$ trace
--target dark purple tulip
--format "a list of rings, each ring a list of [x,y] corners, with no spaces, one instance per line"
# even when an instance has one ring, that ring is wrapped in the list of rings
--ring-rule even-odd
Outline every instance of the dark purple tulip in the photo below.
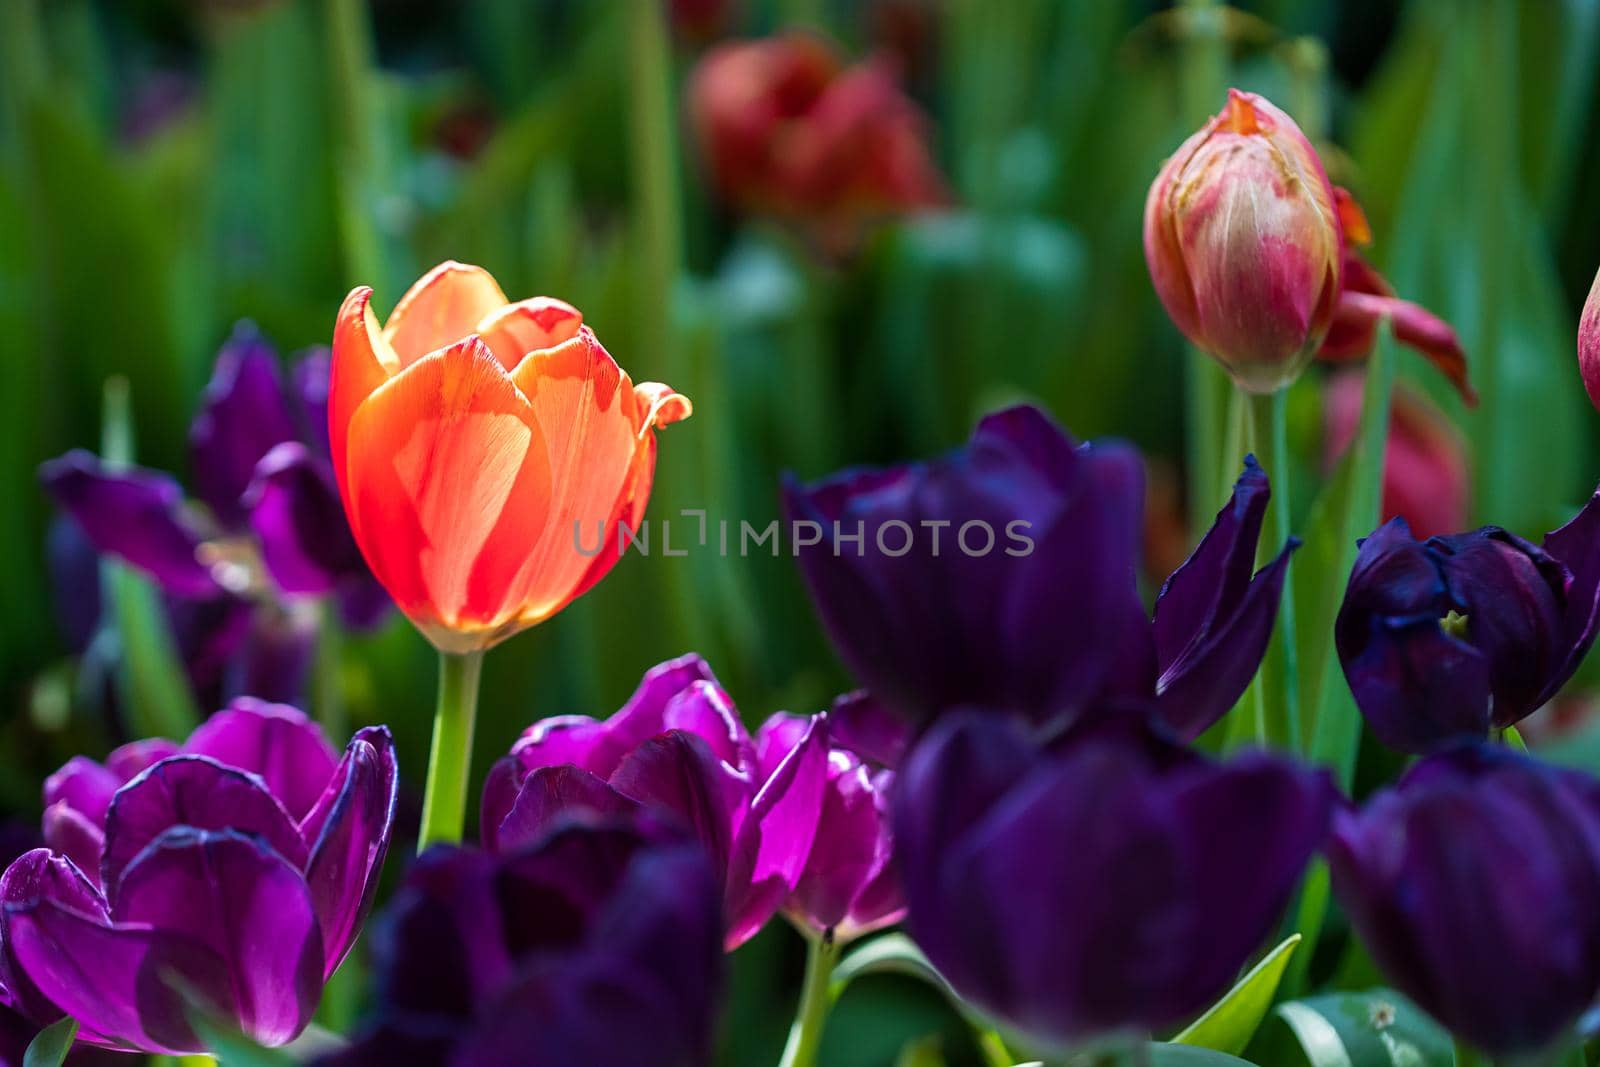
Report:
[[[1075,728],[1042,751],[1015,719],[986,710],[945,717],[913,749],[895,782],[894,827],[911,934],[960,995],[1054,1053],[1111,1033],[1162,1031],[1198,1014],[1220,996],[1270,934],[1325,834],[1336,794],[1327,775],[1261,754],[1217,763],[1160,738],[1133,712]]]
[[[638,1067],[700,1067],[708,1063],[723,981],[720,887],[700,847],[629,819],[568,818],[522,848],[498,855],[451,846],[435,846],[417,860],[375,928],[379,1000],[374,1023],[351,1047],[324,1061],[323,1067],[471,1065],[478,1067]]]
[[[616,815],[643,808],[681,824],[701,841],[723,881],[729,950],[753,936],[795,890],[812,847],[827,777],[827,744],[824,717],[815,717],[789,753],[764,774],[753,741],[732,704],[702,658],[690,655],[652,667],[628,702],[607,720],[565,715],[535,723],[495,766],[486,781],[481,808],[481,838],[486,848],[501,853],[541,837],[555,821],[576,810]]]
[[[1586,774],[1553,768],[1504,749],[1481,744],[1451,749],[1423,759],[1396,785],[1373,796],[1362,811],[1337,815],[1329,851],[1334,889],[1361,938],[1389,981],[1457,1035],[1494,1056],[1537,1051],[1571,1034],[1575,1022],[1600,993],[1600,784]]]
[[[1390,520],[1362,543],[1336,624],[1335,639],[1345,675],[1364,717],[1379,739],[1395,750],[1419,753],[1455,740],[1485,738],[1491,730],[1514,725],[1554,697],[1593,644],[1600,621],[1600,498],[1598,494],[1569,524],[1546,536],[1543,549],[1496,527],[1416,542],[1403,519]]]
[[[327,405],[331,373],[331,350],[326,346],[317,346],[301,353],[291,366],[291,377],[293,405],[305,440],[317,455],[331,456],[328,427]]]
[[[366,574],[362,557],[347,524],[329,463],[297,442],[283,442],[264,455],[255,468],[254,477],[243,501],[261,548],[262,561],[280,589],[289,594],[318,595],[334,592],[343,581]]]
[[[976,704],[1019,711],[1038,723],[1077,712],[1113,697],[1157,702],[1163,714],[1184,736],[1195,736],[1229,710],[1252,678],[1271,635],[1291,545],[1257,575],[1254,557],[1269,492],[1266,476],[1251,459],[1215,525],[1195,553],[1166,583],[1151,621],[1139,601],[1135,573],[1142,533],[1143,467],[1137,452],[1121,443],[1078,444],[1035,407],[1016,407],[982,419],[966,448],[933,461],[885,470],[846,472],[807,488],[789,481],[784,489],[790,520],[815,522],[822,532],[821,543],[796,548],[814,603],[841,657],[868,689],[904,715],[923,723],[940,710]]]
[[[208,566],[198,558],[203,535],[184,512],[182,490],[170,476],[141,468],[112,471],[87,451],[75,450],[41,465],[40,477],[55,502],[74,519],[84,534],[103,552],[112,552],[151,575],[163,588],[176,595],[192,598],[216,597],[223,592]]]
[[[278,1045],[294,1038],[311,1018],[325,981],[343,960],[371,906],[394,815],[398,784],[392,741],[383,726],[359,730],[339,760],[315,726],[293,709],[245,700],[211,717],[181,746],[158,739],[121,747],[103,765],[79,756],[46,781],[45,848],[24,854],[0,878],[0,978],[14,1006],[40,1024],[69,1013],[81,1021],[80,1039],[96,1045],[177,1054],[202,1050],[185,1013],[190,999],[262,1044]]]
[[[240,322],[218,353],[212,376],[189,430],[190,460],[196,491],[224,529],[242,529],[249,515],[240,501],[254,479],[258,462],[276,445],[300,437],[285,391],[275,352],[251,322]]]
[[[813,844],[798,883],[782,908],[786,916],[813,936],[829,936],[836,942],[845,942],[899,921],[905,910],[897,874],[892,866],[893,848],[888,809],[894,771],[836,743],[829,752],[827,778]],[[811,730],[810,719],[780,712],[768,719],[756,733],[757,763],[763,776],[770,776]],[[837,740],[833,730],[837,712],[829,713],[830,736]]]

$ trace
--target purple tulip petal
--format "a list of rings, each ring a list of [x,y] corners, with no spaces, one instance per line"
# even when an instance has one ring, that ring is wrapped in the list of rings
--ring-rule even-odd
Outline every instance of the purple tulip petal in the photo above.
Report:
[[[273,703],[295,705],[305,703],[316,652],[318,624],[315,612],[296,606],[264,602],[256,605],[250,616],[246,637],[234,653],[226,675],[223,693],[231,697],[251,697]]]
[[[169,757],[180,753],[181,747],[178,743],[164,738],[151,738],[128,742],[114,749],[106,758],[105,766],[124,784],[149,767]]]
[[[507,851],[531,845],[541,839],[562,816],[577,811],[603,816],[624,815],[639,808],[637,803],[619,792],[603,780],[576,766],[541,767],[527,777],[516,797],[513,805],[496,828],[493,847],[498,851]]]
[[[805,738],[812,727],[811,717],[779,712],[768,717],[757,730],[754,740],[756,781],[764,783],[774,774],[782,762]]]
[[[499,852],[498,829],[514,805],[522,783],[527,776],[513,755],[502,756],[495,762],[486,776],[480,803],[479,843],[482,848],[491,852]]]
[[[229,594],[200,599],[191,599],[168,594],[164,599],[167,614],[179,655],[197,692],[215,692],[233,668],[238,652],[250,640],[257,608],[247,599]]]
[[[1538,703],[1548,702],[1575,672],[1600,632],[1600,492],[1596,492],[1574,518],[1559,529],[1546,535],[1544,549],[1563,563],[1572,575],[1567,587],[1562,625],[1565,654],[1540,695]]]
[[[1030,405],[1017,405],[982,417],[972,435],[972,442],[981,447],[1003,446],[1023,458],[1031,469],[1042,474],[1059,490],[1072,486],[1079,458],[1077,451],[1079,446],[1072,436],[1039,409]]]
[[[837,698],[829,711],[829,730],[831,743],[836,747],[846,749],[866,760],[883,767],[894,768],[900,764],[910,743],[910,731],[904,720],[894,715],[867,691],[861,690]]]
[[[369,572],[359,574],[348,575],[341,581],[335,593],[340,619],[346,627],[359,632],[372,631],[392,618],[393,602],[389,595]]]
[[[308,1023],[322,992],[324,955],[319,925],[309,889],[297,866],[260,839],[237,832],[174,827],[155,840],[126,868],[111,915],[117,924],[148,924],[166,937],[190,939],[221,960],[223,984],[199,984],[197,975],[180,973],[194,995],[256,1042],[273,1047],[294,1039]]]
[[[35,849],[24,854],[12,863],[0,878],[0,979],[11,1003],[41,1025],[59,1018],[63,1011],[34,982],[14,951],[10,926],[12,909],[46,899],[103,922],[107,918],[105,905],[98,890],[75,864],[44,849]]]
[[[20,964],[47,997],[80,1022],[79,1039],[110,1047],[175,1055],[201,1052],[205,1049],[187,1022],[184,1000],[168,982],[177,975],[201,988],[226,988],[228,976],[217,957],[202,946],[144,925],[118,926],[85,915],[50,898],[12,907],[7,916],[7,939]]]
[[[43,792],[44,803],[48,807],[63,804],[78,812],[93,824],[103,824],[107,810],[116,792],[128,779],[85,756],[75,756],[45,780]]]
[[[747,814],[751,788],[747,778],[731,769],[718,758],[704,739],[682,730],[672,730],[651,739],[629,754],[610,778],[611,787],[640,804],[676,818],[705,846],[715,869],[726,871],[735,829]]]
[[[243,501],[266,567],[279,588],[292,595],[322,595],[331,592],[345,576],[365,574],[365,566],[348,525],[329,461],[317,456],[297,441],[278,444],[260,460]]]
[[[290,370],[291,394],[304,438],[311,444],[318,454],[325,457],[330,455],[327,408],[329,387],[331,378],[331,352],[327,346],[317,346],[302,352],[293,363]]]
[[[754,935],[795,889],[806,866],[817,831],[828,770],[828,737],[825,715],[813,716],[808,731],[761,787],[735,839],[729,866],[728,930],[725,943],[730,950]]]
[[[1264,657],[1277,617],[1289,560],[1300,543],[1292,538],[1277,557],[1256,575],[1231,615],[1210,618],[1178,658],[1168,665],[1157,684],[1157,705],[1164,719],[1185,739],[1190,741],[1223,717],[1244,693]]]
[[[786,908],[791,914],[798,913],[817,933],[843,925],[861,892],[885,866],[887,829],[868,769],[847,754],[837,750],[832,754],[814,841],[801,876]]]
[[[320,917],[326,961],[323,977],[330,977],[347,953],[372,906],[383,861],[388,848],[398,797],[398,774],[392,738],[386,727],[369,727],[355,734],[323,795],[302,824],[301,832],[313,845],[304,871],[316,914]]]
[[[201,537],[182,515],[183,494],[175,481],[165,474],[137,468],[112,472],[92,455],[79,449],[41,465],[40,478],[56,503],[68,512],[99,551],[112,554],[149,573],[168,592],[187,597],[211,598],[222,591],[207,566],[198,559]]]
[[[46,808],[43,815],[42,826],[44,843],[49,849],[70,859],[97,888],[104,841],[103,825],[94,822],[65,802],[59,802]]]
[[[107,814],[101,880],[113,910],[120,914],[124,870],[171,827],[184,826],[204,830],[234,830],[258,835],[298,872],[305,867],[307,848],[289,813],[258,777],[201,755],[182,755],[168,759],[146,770],[117,793]]]
[[[80,656],[89,646],[101,622],[102,608],[101,572],[99,552],[74,519],[66,515],[56,515],[51,520],[46,537],[46,562],[55,614],[69,651]]]
[[[258,775],[295,821],[302,819],[328,790],[339,757],[320,727],[295,707],[246,697],[237,699],[196,728],[182,748],[186,754],[207,756],[222,764]]]
[[[243,528],[248,515],[240,500],[250,484],[258,462],[274,445],[299,438],[286,400],[275,353],[250,323],[240,323],[218,354],[213,375],[205,391],[189,434],[191,467],[198,495],[211,509],[220,524],[231,531]]]
[[[548,718],[535,723],[513,746],[511,754],[522,774],[547,766],[573,765],[603,777],[609,776],[627,750],[617,747],[608,730],[607,724],[586,716],[568,715]]]
[[[1251,580],[1261,528],[1272,492],[1266,474],[1252,455],[1246,457],[1244,470],[1235,484],[1231,497],[1193,553],[1165,582],[1155,603],[1153,630],[1160,669],[1165,671],[1184,654],[1193,641],[1205,639],[1209,621],[1233,615]]]
[[[707,663],[699,656],[693,653],[650,667],[629,700],[606,721],[608,766],[605,759],[593,759],[586,769],[607,778],[627,752],[652,737],[673,728],[683,728],[700,735],[722,759],[737,767],[739,760],[730,757],[730,750],[738,747],[747,735]],[[684,696],[691,691],[700,694],[694,698]]]

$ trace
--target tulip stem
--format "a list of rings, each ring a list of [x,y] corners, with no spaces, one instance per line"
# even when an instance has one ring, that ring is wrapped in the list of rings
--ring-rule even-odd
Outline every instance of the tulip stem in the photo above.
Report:
[[[1293,581],[1284,582],[1278,617],[1256,684],[1257,741],[1266,746],[1299,752],[1301,739],[1298,691],[1295,657],[1295,613]],[[1286,389],[1265,395],[1251,394],[1247,399],[1251,446],[1271,482],[1271,498],[1258,543],[1257,567],[1265,565],[1281,551],[1290,534],[1291,519],[1290,462],[1286,438]]]
[[[829,932],[820,937],[808,937],[806,968],[799,1005],[779,1067],[813,1067],[817,1063],[823,1030],[834,1002],[831,978],[842,948]]]
[[[419,851],[439,842],[456,843],[462,838],[483,651],[457,654],[441,652],[438,694],[418,845]]]

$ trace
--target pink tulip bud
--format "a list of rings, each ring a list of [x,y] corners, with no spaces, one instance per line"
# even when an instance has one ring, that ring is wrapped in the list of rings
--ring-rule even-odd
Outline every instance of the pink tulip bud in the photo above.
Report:
[[[1578,335],[1578,350],[1580,371],[1587,391],[1592,403],[1600,409],[1600,273],[1597,273],[1580,319]]]
[[[1231,89],[1227,105],[1168,160],[1149,191],[1144,218],[1144,250],[1155,289],[1176,326],[1192,341],[1217,359],[1240,387],[1253,392],[1272,392],[1292,382],[1314,355],[1332,320],[1340,289],[1342,236],[1332,187],[1311,144],[1288,116],[1260,96]]]

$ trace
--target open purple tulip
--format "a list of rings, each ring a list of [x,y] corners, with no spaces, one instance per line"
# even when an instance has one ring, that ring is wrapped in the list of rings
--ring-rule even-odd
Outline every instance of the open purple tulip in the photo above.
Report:
[[[1335,639],[1344,672],[1361,712],[1377,737],[1392,749],[1418,754],[1460,739],[1484,739],[1491,730],[1512,726],[1552,699],[1580,664],[1600,628],[1600,497],[1598,493],[1570,523],[1547,535],[1542,548],[1495,527],[1417,542],[1403,519],[1390,520],[1362,543],[1336,624]]]
[[[797,884],[782,911],[808,935],[843,943],[901,920],[905,909],[897,873],[893,867],[893,847],[888,803],[894,776],[891,766],[842,745],[838,725],[887,716],[868,695],[856,694],[840,699],[829,714],[830,747],[826,781],[814,842]],[[765,778],[775,773],[779,765],[810,734],[811,719],[781,712],[768,719],[756,733],[757,765]],[[886,743],[890,752],[902,746],[892,740]],[[869,733],[877,727],[870,724],[861,733]]]
[[[536,840],[498,856],[474,849],[438,845],[419,857],[375,928],[379,1000],[375,1022],[348,1048],[322,1062],[322,1067],[497,1065],[616,1067],[702,1067],[709,1062],[723,979],[719,880],[699,845],[627,818],[565,818]]]
[[[1326,832],[1336,793],[1327,775],[1265,755],[1247,755],[1219,764],[1161,738],[1134,712],[1078,726],[1042,750],[1014,719],[986,710],[945,717],[914,747],[895,783],[894,828],[912,936],[960,995],[1054,1055],[1109,1035],[1163,1030],[1195,1016],[1220,996],[1270,935]]]
[[[815,523],[816,544],[796,536],[797,553],[814,603],[842,659],[869,690],[901,713],[923,724],[941,710],[972,704],[1018,711],[1039,723],[1094,707],[1110,696],[1156,702],[1169,723],[1186,737],[1196,736],[1230,709],[1253,677],[1273,628],[1292,543],[1259,574],[1253,564],[1269,492],[1266,474],[1250,458],[1227,506],[1191,558],[1166,581],[1151,620],[1139,602],[1135,573],[1142,536],[1143,464],[1134,449],[1117,443],[1078,444],[1035,407],[1016,407],[982,419],[965,448],[933,461],[890,469],[847,472],[806,488],[790,480],[784,489],[790,520]]]
[[[1600,783],[1586,774],[1549,767],[1507,749],[1480,744],[1454,748],[1422,759],[1398,784],[1373,796],[1361,812],[1347,811],[1336,817],[1329,853],[1334,889],[1362,940],[1390,982],[1445,1026],[1481,1050],[1497,1057],[1536,1052],[1571,1034],[1575,1023],[1600,993]]]
[[[186,1014],[191,1008],[218,1016],[264,1045],[293,1040],[310,1020],[324,983],[347,954],[372,903],[394,816],[398,783],[392,741],[385,727],[361,729],[338,759],[317,728],[292,708],[242,702],[207,719],[182,746],[157,740],[122,747],[102,764],[78,757],[52,776],[46,785],[45,848],[23,854],[0,878],[0,977],[11,1005],[41,1024],[68,1013],[80,1021],[80,1040],[107,1047],[179,1054],[202,1050]]]
[[[140,468],[116,470],[81,449],[43,464],[39,474],[51,496],[97,551],[114,555],[151,576],[168,597],[168,614],[193,680],[205,696],[219,679],[227,691],[283,699],[302,696],[315,634],[314,618],[295,626],[295,601],[313,597],[334,597],[346,622],[359,628],[374,625],[387,617],[387,600],[369,573],[352,538],[332,478],[325,429],[326,354],[303,356],[286,385],[272,350],[249,323],[241,323],[222,349],[190,431],[191,461],[199,507],[191,506],[177,482],[165,473]]]
[[[628,703],[604,722],[585,716],[560,716],[535,723],[493,768],[483,790],[480,839],[490,851],[506,852],[541,837],[556,820],[575,810],[617,815],[643,808],[679,822],[700,840],[723,879],[727,945],[730,950],[754,935],[796,889],[812,847],[827,778],[828,756],[825,717],[814,717],[794,747],[764,774],[753,740],[704,660],[692,654],[651,668]]]

